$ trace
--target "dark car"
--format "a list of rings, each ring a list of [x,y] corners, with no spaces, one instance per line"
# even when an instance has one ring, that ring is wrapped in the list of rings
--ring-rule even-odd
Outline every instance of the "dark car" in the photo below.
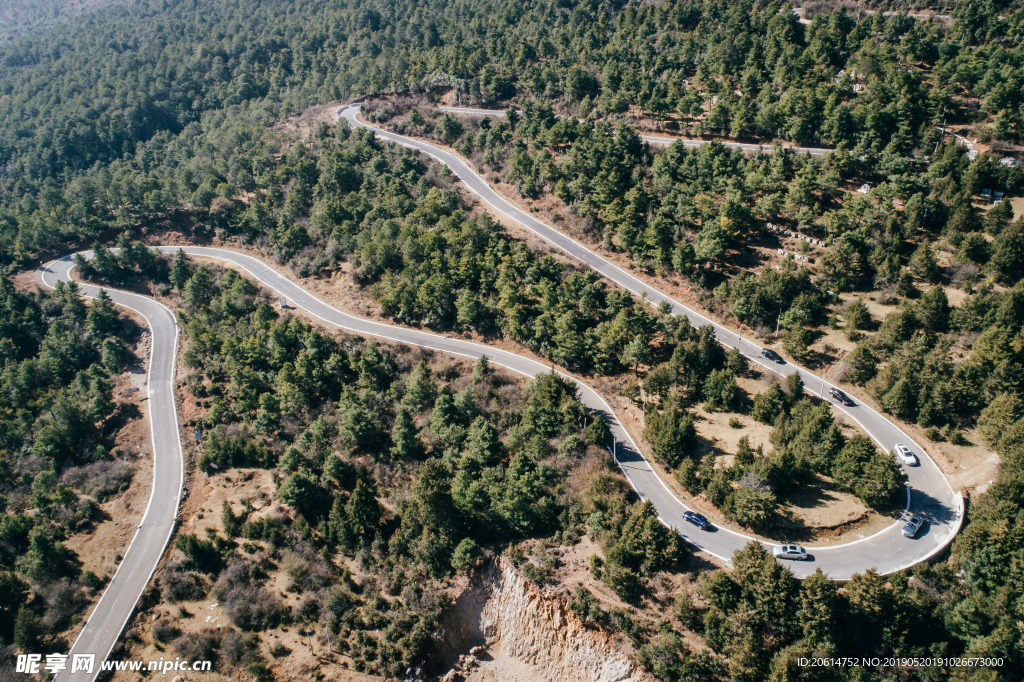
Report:
[[[783,359],[776,353],[772,350],[767,348],[761,350],[761,355],[765,358],[777,363],[782,363]]]
[[[698,513],[690,511],[685,511],[683,514],[684,519],[702,529],[706,529],[710,527],[710,522],[702,515]]]
[[[830,388],[829,391],[831,397],[842,404],[848,406],[853,405],[853,401],[841,390],[837,388]]]

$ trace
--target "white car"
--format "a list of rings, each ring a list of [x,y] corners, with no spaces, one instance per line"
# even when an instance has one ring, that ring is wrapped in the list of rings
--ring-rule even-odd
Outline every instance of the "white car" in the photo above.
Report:
[[[806,560],[808,557],[808,553],[803,547],[796,545],[782,545],[774,548],[773,554],[777,559]]]
[[[910,450],[908,446],[902,443],[897,443],[894,449],[896,454],[905,465],[910,466],[917,466],[919,462],[915,454]]]

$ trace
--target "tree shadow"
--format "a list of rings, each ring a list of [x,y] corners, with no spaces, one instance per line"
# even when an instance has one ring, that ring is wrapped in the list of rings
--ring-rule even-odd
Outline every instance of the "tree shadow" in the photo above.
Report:
[[[716,442],[698,433],[696,436],[692,457],[697,464],[706,456],[710,454],[719,457],[733,454],[719,447]],[[706,420],[704,416],[693,415],[695,421],[702,420]]]
[[[818,532],[824,530],[832,530],[849,527],[861,522],[865,518],[862,516],[826,529],[822,528],[809,527],[794,511],[810,510],[840,500],[839,494],[830,482],[819,477],[803,483],[782,500],[787,508],[778,510],[772,524],[761,530],[766,538],[789,542],[812,542],[818,539]],[[896,518],[897,511],[889,509],[877,509],[878,513]]]
[[[117,402],[114,411],[106,421],[104,425],[105,436],[111,438],[131,422],[142,417],[142,413],[138,404],[133,402]]]

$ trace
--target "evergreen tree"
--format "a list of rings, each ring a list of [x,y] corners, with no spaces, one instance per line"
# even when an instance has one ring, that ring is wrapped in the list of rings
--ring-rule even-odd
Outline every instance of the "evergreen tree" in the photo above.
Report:
[[[397,458],[406,459],[415,459],[422,456],[424,448],[419,436],[419,432],[408,409],[401,407],[398,411],[391,435],[392,443],[391,454]]]
[[[727,369],[712,371],[704,383],[703,395],[705,400],[705,408],[709,411],[733,411],[739,408],[742,395],[733,375]]]
[[[358,544],[362,539],[372,540],[381,521],[382,515],[382,510],[371,487],[365,483],[364,478],[359,478],[354,489],[345,506],[344,515],[344,527],[346,535],[350,538],[353,543]]]
[[[842,620],[837,584],[827,577],[819,568],[813,574],[801,582],[799,605],[797,620],[801,627],[804,639],[816,644],[834,642],[836,638],[836,628]]]
[[[182,294],[185,286],[192,275],[191,265],[187,256],[180,248],[174,255],[170,272],[169,279],[172,285]]]
[[[645,415],[645,427],[643,435],[650,443],[655,456],[660,462],[670,469],[677,468],[684,458],[690,457],[696,444],[697,436],[693,419],[683,408],[678,397],[673,395],[666,400],[662,410],[649,409]]]
[[[414,414],[419,414],[429,407],[433,406],[436,399],[437,389],[429,366],[425,361],[421,361],[411,371],[406,382],[406,390],[403,399],[404,405]]]

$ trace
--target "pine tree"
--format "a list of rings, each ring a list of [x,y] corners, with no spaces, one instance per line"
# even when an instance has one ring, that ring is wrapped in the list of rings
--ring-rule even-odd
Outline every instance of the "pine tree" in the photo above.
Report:
[[[372,539],[381,521],[382,510],[371,488],[360,477],[345,507],[344,518],[344,526],[347,536],[356,542],[362,539]]]
[[[102,339],[113,335],[120,324],[118,311],[106,291],[101,289],[98,295],[89,307],[87,315],[87,327],[91,335],[97,338]]]
[[[474,384],[478,384],[486,380],[491,375],[493,371],[490,366],[489,361],[486,355],[481,355],[475,364],[472,376],[472,380]]]
[[[837,623],[836,619],[839,602],[838,588],[835,582],[827,577],[819,568],[810,576],[802,581],[800,588],[799,605],[796,621],[801,625],[804,638],[816,644],[834,642]]]
[[[206,305],[212,300],[214,293],[214,286],[213,279],[209,271],[205,267],[200,267],[196,271],[188,280],[182,292],[181,296],[187,307],[194,311]]]
[[[755,452],[750,445],[749,436],[744,436],[739,439],[737,450],[735,457],[735,461],[737,465],[744,469],[749,469],[755,462]]]
[[[932,332],[939,333],[946,331],[948,327],[950,308],[945,291],[942,287],[936,286],[925,292],[916,307],[915,312],[924,329]]]
[[[681,406],[677,396],[672,396],[666,401],[663,410],[650,409],[645,416],[644,436],[651,444],[655,457],[667,467],[676,468],[684,458],[690,457],[698,438],[692,417]]]
[[[257,430],[262,433],[267,434],[271,433],[279,425],[281,411],[277,398],[270,392],[259,395],[259,404],[254,425]]]
[[[941,269],[939,266],[929,242],[925,241],[915,250],[911,257],[910,264],[910,268],[914,275],[920,279],[933,283],[937,282],[941,275]]]
[[[776,419],[788,409],[789,402],[786,395],[778,384],[772,384],[769,389],[758,394],[754,397],[751,415],[756,420],[766,424],[774,424]]]
[[[650,352],[648,344],[642,337],[638,335],[633,338],[626,346],[620,355],[619,359],[622,364],[627,366],[631,366],[635,374],[638,376],[638,369],[640,364],[648,362],[650,358]]]
[[[172,283],[181,295],[185,286],[192,274],[188,257],[180,248],[175,254],[173,260],[169,278]]]
[[[419,437],[419,433],[411,414],[405,407],[401,407],[398,411],[391,436],[392,442],[391,454],[397,458],[406,459],[415,459],[421,457],[424,451],[424,447]]]
[[[13,643],[21,652],[32,653],[39,651],[41,647],[41,639],[44,632],[43,623],[28,606],[22,606],[18,611],[15,619],[13,631]]]
[[[406,390],[403,399],[403,404],[414,414],[418,414],[435,404],[437,389],[429,365],[424,361],[420,361],[410,373],[406,383]]]
[[[739,405],[741,397],[740,390],[736,383],[734,376],[727,370],[714,370],[706,380],[704,385],[703,394],[705,401],[705,409],[712,411],[730,411],[736,409]]]

